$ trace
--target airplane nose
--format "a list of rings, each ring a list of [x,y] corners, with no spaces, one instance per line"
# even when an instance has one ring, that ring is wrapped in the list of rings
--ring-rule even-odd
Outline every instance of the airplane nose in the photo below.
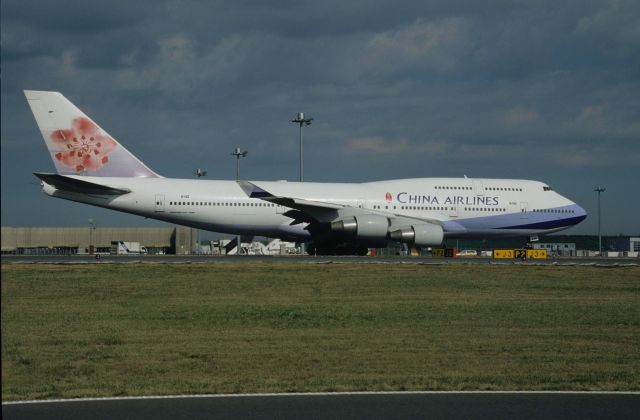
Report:
[[[586,210],[584,210],[581,206],[577,205],[576,205],[578,212],[580,216],[584,216],[586,219],[587,214]]]
[[[583,221],[587,216],[587,212],[580,206],[574,203],[575,220],[575,224],[577,224]]]

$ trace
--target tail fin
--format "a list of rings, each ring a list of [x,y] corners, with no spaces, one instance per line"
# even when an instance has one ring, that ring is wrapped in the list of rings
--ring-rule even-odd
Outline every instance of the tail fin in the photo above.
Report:
[[[58,174],[69,175],[81,175],[111,177],[160,177],[155,172],[151,170],[61,94],[57,92],[25,90],[25,95],[50,153]]]

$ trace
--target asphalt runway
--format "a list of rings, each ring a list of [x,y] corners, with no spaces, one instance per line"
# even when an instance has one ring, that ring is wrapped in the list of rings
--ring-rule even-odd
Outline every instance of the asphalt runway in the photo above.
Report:
[[[637,419],[640,412],[640,393],[565,393],[548,392],[502,393],[459,392],[427,393],[365,393],[343,394],[299,394],[144,398],[82,400],[15,404],[2,404],[2,416],[4,420],[53,419],[139,419],[356,419],[481,419]]]
[[[165,264],[176,263],[246,263],[257,262],[321,264],[334,263],[379,264],[468,264],[523,265],[583,265],[606,266],[640,266],[640,258],[591,258],[587,257],[535,259],[530,259],[526,261],[477,257],[435,258],[424,256],[416,256],[412,257],[400,256],[375,257],[369,256],[264,256],[223,256],[189,255],[152,255],[140,256],[118,255],[101,255],[100,260],[88,255],[1,255],[2,263],[51,263],[55,264],[72,263],[161,263]]]

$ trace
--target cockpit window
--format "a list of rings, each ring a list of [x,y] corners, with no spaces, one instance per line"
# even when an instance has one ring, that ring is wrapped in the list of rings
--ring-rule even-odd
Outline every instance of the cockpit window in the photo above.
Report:
[[[552,188],[548,186],[543,186],[543,190],[546,191],[552,191]]]

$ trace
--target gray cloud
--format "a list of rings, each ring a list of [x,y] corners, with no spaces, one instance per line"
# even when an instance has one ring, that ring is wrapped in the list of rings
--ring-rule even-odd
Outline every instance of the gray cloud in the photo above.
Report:
[[[73,35],[77,37],[99,33],[112,32],[137,23],[141,21],[143,9],[142,5],[129,4],[128,2],[94,2],[79,0],[69,0],[44,2],[33,0],[3,2],[2,8],[3,20],[14,22],[22,22],[44,33]]]
[[[640,194],[628,199],[640,158],[640,9],[636,1],[451,1],[398,3],[380,0],[369,2],[155,1],[102,3],[91,1],[28,2],[13,0],[2,2],[2,224],[35,224],[38,211],[17,211],[8,196],[35,203],[40,195],[30,186],[32,170],[52,168],[20,90],[27,88],[60,90],[154,169],[168,176],[189,176],[195,167],[207,167],[212,177],[229,178],[233,175],[232,148],[239,145],[251,150],[244,173],[254,179],[295,179],[297,172],[297,132],[289,120],[300,109],[317,118],[305,132],[308,179],[340,181],[429,176],[519,177],[546,180],[591,210],[592,184],[608,182],[608,193],[619,207],[613,231],[640,230],[633,213],[640,204]],[[84,214],[75,205],[61,202],[58,223],[75,223],[70,215]],[[128,219],[103,215],[119,223],[135,223]],[[590,220],[578,229],[591,230]]]

